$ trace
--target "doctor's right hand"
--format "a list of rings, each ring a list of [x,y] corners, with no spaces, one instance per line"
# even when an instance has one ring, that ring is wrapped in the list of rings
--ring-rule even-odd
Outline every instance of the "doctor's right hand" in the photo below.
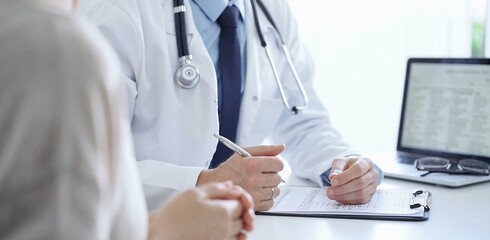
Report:
[[[270,209],[274,204],[273,199],[279,195],[280,191],[278,186],[281,182],[281,177],[278,173],[284,168],[283,162],[277,157],[284,149],[284,145],[267,145],[245,148],[253,157],[242,157],[238,154],[234,154],[223,163],[216,168],[202,171],[197,182],[198,186],[205,183],[212,182],[230,180],[235,184],[244,188],[253,198],[255,205],[255,210],[261,211]]]

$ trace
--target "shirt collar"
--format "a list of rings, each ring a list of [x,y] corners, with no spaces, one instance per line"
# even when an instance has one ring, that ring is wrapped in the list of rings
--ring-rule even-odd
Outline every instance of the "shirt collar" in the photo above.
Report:
[[[235,5],[238,9],[242,18],[242,20],[245,20],[245,7],[244,0],[213,0],[213,3],[208,3],[211,1],[207,0],[193,0],[199,7],[203,12],[212,22],[216,22],[219,17],[224,10],[228,5]]]

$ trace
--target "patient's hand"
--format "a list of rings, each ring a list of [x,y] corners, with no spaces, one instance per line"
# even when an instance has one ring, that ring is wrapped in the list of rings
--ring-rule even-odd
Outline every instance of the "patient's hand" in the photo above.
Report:
[[[255,217],[253,209],[253,201],[250,195],[238,186],[234,186],[230,181],[222,183],[212,183],[203,185],[196,188],[188,190],[174,198],[150,217],[150,230],[149,239],[214,239],[218,240],[223,239],[246,239],[246,232],[253,230],[253,222]]]

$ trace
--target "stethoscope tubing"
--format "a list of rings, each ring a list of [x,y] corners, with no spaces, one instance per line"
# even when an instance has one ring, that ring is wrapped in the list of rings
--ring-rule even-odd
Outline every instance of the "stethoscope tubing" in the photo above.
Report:
[[[174,0],[174,6],[175,22],[176,20],[175,26],[177,42],[178,54],[179,60],[181,57],[188,56],[189,54],[189,50],[187,42],[187,33],[185,21],[185,16],[186,8],[183,0]]]
[[[309,101],[308,96],[305,90],[298,74],[294,65],[288,49],[284,40],[276,24],[271,15],[261,0],[251,0],[252,9],[254,17],[254,21],[261,44],[262,47],[264,48],[275,78],[284,106],[293,113],[297,115],[300,110],[306,109]],[[264,36],[261,30],[260,22],[258,16],[255,1],[261,9],[265,16],[276,31],[279,38],[281,42],[282,48],[283,53],[286,58],[289,68],[295,80],[297,86],[302,96],[303,100],[303,106],[292,106],[290,105],[282,84],[279,73],[274,62],[273,58]]]
[[[251,0],[252,10],[254,19],[254,23],[262,46],[264,48],[275,78],[284,106],[290,111],[295,114],[302,110],[306,109],[309,100],[306,92],[303,86],[299,76],[295,68],[288,49],[283,38],[278,30],[277,26],[269,12],[261,0]],[[303,99],[303,106],[291,106],[289,102],[285,91],[277,68],[272,57],[271,53],[261,29],[260,22],[258,17],[256,3],[261,9],[265,16],[276,31],[281,41],[283,54],[285,55],[288,65]],[[175,77],[177,84],[183,88],[188,89],[194,88],[197,84],[199,80],[199,70],[196,66],[192,64],[192,56],[189,52],[189,48],[187,40],[187,35],[185,17],[186,7],[185,9],[184,0],[174,0],[175,27],[176,33],[178,53],[180,66],[175,73]],[[186,76],[196,76],[195,77],[186,78]],[[184,74],[186,73],[193,73],[191,74]]]

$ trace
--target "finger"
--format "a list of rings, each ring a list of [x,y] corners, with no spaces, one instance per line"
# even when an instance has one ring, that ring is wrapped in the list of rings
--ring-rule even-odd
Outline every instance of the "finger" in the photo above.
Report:
[[[251,154],[253,156],[276,156],[283,152],[285,148],[285,145],[283,144],[279,145],[263,145],[245,148],[245,150]]]
[[[235,199],[239,198],[242,193],[239,191],[232,189],[231,185],[228,183],[209,183],[196,187],[196,190],[200,191],[202,195],[204,198],[215,199]]]
[[[341,195],[338,195],[333,198],[332,199],[341,203],[348,204],[363,204],[369,202],[376,192],[377,185],[376,184],[372,184],[360,190]]]
[[[217,200],[217,204],[219,204],[225,208],[229,213],[232,219],[241,219],[241,217],[244,211],[244,209],[239,201],[233,200]]]
[[[274,201],[272,200],[263,200],[265,201],[256,202],[256,206],[255,210],[258,211],[265,211],[270,209],[274,205]]]
[[[262,175],[264,179],[264,184],[263,182],[262,187],[273,187],[277,186],[281,183],[282,179],[282,177],[277,173],[272,173],[268,172],[270,173],[263,173]]]
[[[240,192],[241,193],[238,199],[241,203],[244,209],[253,209],[254,207],[254,203],[251,195],[242,188],[242,187],[236,185],[232,187],[234,188],[233,189]]]
[[[230,188],[234,185],[232,181],[231,180],[228,180],[221,182],[225,187],[229,187]]]
[[[327,196],[332,197],[339,195],[347,194],[348,193],[357,191],[366,187],[369,185],[378,183],[377,182],[377,174],[375,170],[371,169],[366,173],[362,176],[353,180],[342,185],[329,187],[327,191]]]
[[[253,230],[253,223],[255,220],[255,213],[253,209],[247,209],[243,214],[242,219],[244,224],[243,229],[249,232]]]
[[[257,197],[257,192],[261,192],[264,187],[269,187],[276,186],[280,184],[281,178],[279,174],[275,173],[263,173],[254,176],[250,176],[243,180],[240,184],[240,186],[244,188],[247,192],[251,194],[254,199]]]
[[[243,223],[241,219],[236,219],[234,220],[233,220],[230,227],[231,235],[230,237],[233,237],[239,235],[242,231],[243,227]]]
[[[255,214],[253,210],[254,206],[253,200],[251,196],[244,189],[239,186],[232,187],[238,191],[242,192],[242,194],[239,199],[241,203],[244,210],[242,214],[242,219],[244,222],[244,229],[247,231],[252,231],[253,229],[253,222],[255,219]]]
[[[259,200],[262,201],[264,201],[271,200],[278,196],[279,192],[280,191],[278,187],[265,187],[260,190]]]
[[[246,240],[247,239],[247,235],[244,233],[242,232],[238,234],[236,238],[236,240]]]
[[[329,178],[332,182],[333,178],[339,174],[344,171],[346,165],[348,160],[344,158],[340,158],[342,159],[335,159],[332,163],[331,169],[330,173]]]
[[[284,164],[282,160],[277,157],[251,157],[250,160],[251,169],[247,169],[247,170],[252,171],[258,171],[263,173],[268,172],[276,173],[282,171],[284,168]]]
[[[281,190],[280,188],[276,186],[277,187],[272,187],[271,189],[275,190],[273,191],[272,192],[272,199],[274,199],[280,195]]]
[[[252,194],[253,197],[255,201],[255,203],[268,200],[272,200],[273,198],[273,191],[275,192],[275,189],[274,188],[270,187],[261,187],[263,188],[256,189]]]
[[[352,201],[357,203],[361,202],[365,202],[369,200],[374,194],[375,191],[371,190],[371,184],[370,186],[356,191],[338,195],[330,195],[327,193],[328,198],[339,202],[346,203],[346,201]]]
[[[341,173],[340,173],[334,177],[331,181],[332,186],[337,186],[342,185],[346,183],[362,176],[367,172],[372,169],[373,169],[373,162],[368,159],[364,158],[360,158],[356,160],[355,159],[355,163],[351,165]]]

